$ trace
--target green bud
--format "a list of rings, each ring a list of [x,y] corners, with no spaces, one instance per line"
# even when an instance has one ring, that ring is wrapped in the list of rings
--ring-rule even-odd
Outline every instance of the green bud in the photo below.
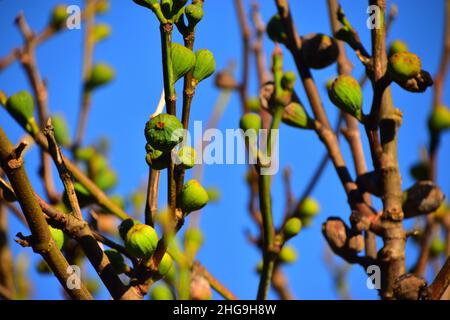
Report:
[[[296,210],[296,216],[297,216],[301,219],[303,227],[304,226],[309,226],[311,223],[313,218],[319,213],[320,209],[320,207],[318,203],[315,199],[311,197],[307,197],[305,200],[300,203]]]
[[[9,97],[6,102],[6,109],[15,120],[30,133],[35,134],[39,131],[38,127],[35,121],[34,114],[34,100],[31,94],[27,91],[23,90]]]
[[[174,296],[173,296],[172,292],[168,286],[164,284],[160,284],[156,286],[155,285],[151,292],[150,296],[152,300],[174,300]]]
[[[163,257],[158,267],[158,273],[163,277],[168,274],[173,265],[172,257],[166,252]]]
[[[282,121],[286,124],[293,127],[304,129],[309,129],[313,128],[313,120],[309,118],[303,106],[299,103],[295,102],[291,102],[284,108],[282,116]]]
[[[99,42],[109,37],[111,33],[111,27],[107,24],[96,24],[93,28],[93,36],[94,42],[98,43]]]
[[[133,257],[146,259],[150,258],[156,249],[158,241],[158,237],[156,231],[150,226],[143,224],[136,224],[130,228],[126,235],[125,241],[125,245],[129,253],[135,256]]]
[[[260,101],[258,97],[252,97],[247,100],[246,104],[249,111],[252,112],[258,113],[259,112],[261,108]]]
[[[130,269],[128,265],[126,264],[124,259],[121,253],[114,249],[109,249],[104,251],[116,273],[119,274],[125,273],[129,271]]]
[[[220,191],[218,188],[214,187],[210,187],[206,189],[208,194],[209,200],[211,203],[215,203],[220,201],[221,196]]]
[[[181,78],[187,73],[195,66],[196,60],[196,56],[193,51],[180,44],[176,43],[172,43],[172,52],[171,57],[172,55],[173,72],[174,80],[175,82]]]
[[[51,117],[52,121],[52,126],[53,124],[55,138],[58,144],[62,146],[67,147],[70,145],[70,135],[66,120],[65,119],[62,115],[61,115],[56,114]]]
[[[138,220],[129,218],[124,220],[123,220],[119,226],[118,229],[120,237],[124,240],[126,239],[126,236],[128,232],[134,225],[140,224],[142,223]]]
[[[197,50],[196,55],[196,59],[195,66],[193,70],[193,78],[196,84],[211,76],[215,72],[216,64],[214,57],[211,51],[204,49],[200,49],[202,50]]]
[[[388,57],[390,57],[395,54],[398,53],[404,52],[408,52],[408,47],[406,43],[400,40],[395,40],[391,42],[388,52]]]
[[[198,4],[191,4],[185,7],[185,14],[189,23],[190,26],[194,26],[198,23],[200,22],[203,17],[204,13],[202,6]]]
[[[353,116],[360,121],[362,120],[362,106],[363,100],[361,88],[357,80],[350,76],[346,75],[341,75],[328,84],[328,92],[330,100],[339,108],[343,111]]]
[[[339,49],[336,41],[332,38],[326,35],[317,33],[306,35],[303,39],[302,51],[304,60],[308,67],[315,69],[322,69],[329,66],[337,61],[339,53]]]
[[[420,181],[425,180],[429,180],[429,165],[427,162],[423,162],[423,161],[413,165],[410,169],[410,175],[416,180]]]
[[[158,150],[165,152],[169,152],[178,144],[183,140],[183,126],[176,116],[167,114],[160,114],[153,118],[146,123],[145,132],[145,136],[147,141],[149,145]]]
[[[254,113],[246,113],[241,117],[240,122],[240,127],[244,132],[248,130],[255,130],[256,132],[260,130],[261,126],[261,119],[259,115]]]
[[[266,27],[266,30],[269,37],[272,41],[280,43],[286,43],[287,39],[287,36],[284,30],[284,27],[280,17],[279,14],[275,14],[269,21]]]
[[[187,181],[183,187],[180,194],[179,199],[180,208],[185,215],[189,214],[191,212],[199,210],[207,204],[209,199],[206,191],[197,180],[193,179]]]
[[[103,14],[109,11],[110,7],[110,4],[108,0],[98,0],[96,6],[96,13],[99,14]]]
[[[289,71],[284,73],[281,79],[281,85],[284,90],[291,91],[294,89],[294,85],[296,80],[296,76],[295,72],[291,71]]]
[[[50,21],[49,23],[51,27],[57,30],[63,28],[65,23],[68,16],[67,10],[67,6],[62,4],[55,6],[51,14]]]
[[[117,177],[116,173],[112,170],[108,169],[100,171],[96,176],[95,175],[94,181],[98,187],[104,191],[106,191],[112,189],[117,183]]]
[[[192,227],[187,229],[184,235],[184,244],[185,250],[195,256],[195,255],[198,251],[202,245],[204,240],[202,230],[201,232],[200,228],[194,227]]]
[[[443,105],[440,105],[433,109],[429,119],[428,124],[430,131],[437,133],[440,132],[444,131],[450,128],[450,111],[447,106]]]
[[[295,236],[301,231],[302,223],[300,219],[295,217],[291,217],[293,218],[288,219],[283,229],[283,233],[285,238],[285,240],[287,240]]]
[[[389,57],[388,70],[393,79],[397,82],[403,82],[413,78],[418,75],[421,71],[421,63],[420,58],[416,55],[412,53],[408,52],[399,52]]]
[[[194,167],[196,158],[196,153],[194,147],[184,146],[180,148],[178,152],[178,156],[180,161],[180,165],[186,169],[190,169]]]
[[[58,249],[60,250],[63,248],[66,238],[64,233],[62,230],[54,228],[50,226],[49,227],[50,233]]]
[[[115,76],[115,72],[114,71],[109,65],[103,63],[99,63],[94,65],[86,82],[86,85],[87,89],[92,90],[99,87],[107,84],[113,80]]]
[[[440,238],[436,237],[432,240],[432,241],[430,245],[429,253],[431,257],[435,258],[440,256],[443,252],[445,252],[446,245],[445,244]]]
[[[165,153],[159,150],[154,149],[151,145],[147,143],[146,146],[147,153],[146,157],[146,161],[148,165],[152,168],[156,170],[162,170],[167,168],[170,161],[170,155],[169,153]]]
[[[279,256],[280,261],[284,263],[292,264],[292,263],[296,262],[298,257],[297,252],[294,247],[287,245],[285,245],[281,250]]]

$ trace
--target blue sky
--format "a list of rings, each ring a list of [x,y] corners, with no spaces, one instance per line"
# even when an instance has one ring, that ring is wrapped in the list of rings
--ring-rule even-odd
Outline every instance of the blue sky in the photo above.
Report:
[[[157,22],[150,12],[132,2],[113,0],[110,12],[97,20],[112,25],[112,36],[95,48],[95,61],[105,61],[114,66],[117,76],[113,83],[95,93],[85,142],[91,142],[103,136],[109,136],[111,144],[111,164],[117,171],[120,178],[117,193],[128,194],[146,180],[144,125],[159,99],[162,83],[159,31]],[[199,257],[203,264],[240,298],[253,299],[256,295],[258,276],[254,271],[261,254],[245,240],[245,229],[255,231],[247,212],[248,191],[244,180],[246,167],[242,165],[205,166],[205,186],[219,186],[222,196],[220,203],[207,206],[202,212],[201,221],[206,240]],[[321,203],[321,213],[310,228],[304,230],[291,242],[299,252],[298,263],[284,267],[292,290],[298,299],[336,299],[332,279],[323,262],[325,243],[320,230],[321,223],[329,216],[341,216],[347,222],[349,211],[344,192],[331,165],[326,170],[313,194]],[[74,132],[80,100],[82,42],[83,30],[71,30],[55,36],[37,50],[37,60],[42,74],[48,81],[50,112],[64,112]],[[392,29],[389,40],[402,39],[408,43],[410,50],[421,57],[423,68],[435,74],[438,67],[442,44],[444,0],[420,1],[397,0],[399,16]],[[224,68],[231,60],[236,61],[239,77],[241,45],[233,1],[210,1],[205,2],[205,17],[198,27],[196,48],[209,48],[215,55],[218,69]],[[432,98],[431,89],[424,94],[408,93],[393,85],[394,104],[404,112],[404,121],[399,134],[399,157],[404,188],[413,184],[408,169],[419,157],[420,148],[427,145],[426,121]],[[299,197],[325,150],[313,132],[300,131],[283,126],[280,133],[280,166],[290,165],[293,169],[293,189]],[[31,27],[41,31],[48,21],[50,9],[60,1],[0,0],[0,57],[21,43],[21,37],[13,22],[17,12],[23,10]],[[301,34],[315,32],[330,33],[326,1],[303,1],[290,1],[294,18]],[[210,77],[198,87],[190,119],[207,121],[219,92]],[[13,242],[14,255],[26,251],[32,260],[31,275],[35,288],[35,298],[60,298],[60,290],[55,279],[37,275],[33,268],[37,260],[31,250],[23,250]],[[370,50],[370,33],[365,24],[367,3],[362,1],[341,0],[342,4],[352,24],[359,30],[363,42]],[[0,74],[0,88],[8,94],[30,88],[18,62]],[[377,292],[366,289],[366,277],[360,266],[354,266],[348,276],[352,297],[360,299],[372,299],[377,297]],[[439,183],[446,194],[450,189],[448,160],[450,155],[449,133],[443,137],[439,158]],[[337,72],[333,66],[313,73],[330,119],[333,123],[338,111],[329,101],[324,88],[326,81]],[[238,96],[234,94],[218,127],[222,130],[237,127],[241,108]],[[280,173],[273,182],[273,201],[275,221],[280,221],[284,206],[283,186]],[[14,142],[21,138],[22,131],[7,115],[4,110],[0,110],[0,125]],[[26,166],[36,191],[42,191],[37,175],[37,150],[33,148],[26,159]],[[267,21],[275,12],[273,1],[260,1],[263,19]],[[364,111],[370,108],[372,92],[368,85],[364,90]],[[358,78],[364,71],[352,52],[348,52],[355,66],[354,75]],[[352,173],[354,173],[348,146],[341,140],[342,150]],[[25,229],[11,217],[11,236]],[[416,252],[408,244],[407,265],[414,263]],[[285,54],[285,70],[294,70],[295,66],[290,56]],[[257,93],[255,68],[251,73],[252,96]],[[450,98],[448,80],[444,91],[444,100],[448,105]],[[264,45],[268,56],[273,45],[266,36]],[[300,83],[295,87],[303,101],[307,101]],[[71,0],[69,4],[82,5],[82,1]],[[250,1],[244,1],[248,10]],[[162,191],[161,202],[166,198]],[[182,41],[178,35],[175,40]]]

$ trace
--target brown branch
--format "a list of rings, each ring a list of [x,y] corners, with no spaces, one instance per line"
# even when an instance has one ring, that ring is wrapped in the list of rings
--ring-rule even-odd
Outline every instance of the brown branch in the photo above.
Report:
[[[92,296],[81,282],[80,288],[70,289],[67,287],[70,280],[74,276],[67,273],[69,265],[51,237],[48,225],[41,209],[34,197],[34,193],[23,166],[23,160],[20,154],[16,154],[15,150],[1,127],[0,130],[0,158],[3,169],[7,175],[27,220],[30,229],[32,234],[33,244],[33,250],[41,255],[53,271],[59,281],[70,297],[74,299],[92,299]]]
[[[3,200],[0,200],[0,262],[0,287],[3,287],[6,291],[10,293],[9,297],[11,298],[15,295],[15,291],[13,275],[13,259],[10,247],[8,240],[8,219],[6,207]],[[7,296],[2,294],[0,289],[0,296],[7,298]]]
[[[450,257],[447,257],[446,261],[444,265],[437,275],[433,282],[432,283],[428,288],[428,297],[426,298],[433,300],[437,300],[441,299],[441,298],[447,289],[450,285]]]
[[[244,111],[247,111],[247,103],[246,103],[248,99],[247,95],[248,87],[249,71],[250,63],[250,39],[251,33],[247,17],[243,5],[242,0],[235,0],[235,5],[238,15],[238,19],[241,32],[243,49],[242,56],[243,61],[241,75],[241,81],[239,85],[239,92],[241,100],[245,102],[242,106]]]
[[[149,168],[149,175],[147,191],[147,196],[145,208],[145,223],[151,226],[154,226],[156,216],[158,208],[158,193],[159,189],[160,171],[155,169]]]
[[[202,274],[209,283],[214,290],[218,292],[221,296],[228,300],[238,300],[238,298],[210,273],[199,261],[194,261],[193,266],[198,272]]]

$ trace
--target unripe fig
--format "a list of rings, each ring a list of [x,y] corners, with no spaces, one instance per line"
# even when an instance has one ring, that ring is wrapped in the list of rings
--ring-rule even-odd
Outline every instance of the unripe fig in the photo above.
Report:
[[[99,14],[103,14],[110,10],[110,4],[108,0],[98,0],[96,6],[96,13]]]
[[[286,221],[286,224],[284,225],[283,232],[285,240],[287,240],[295,236],[301,231],[302,223],[300,219],[295,217],[292,217]]]
[[[240,127],[244,132],[248,130],[252,130],[256,131],[257,134],[261,127],[261,119],[259,115],[254,113],[246,113],[241,117],[240,122]]]
[[[29,132],[33,134],[37,133],[39,130],[35,121],[34,114],[34,100],[31,94],[27,91],[23,90],[9,97],[6,102],[6,109],[17,122]]]
[[[92,196],[90,192],[81,184],[75,181],[74,186],[75,192],[78,200],[79,206],[82,208],[92,204],[96,201],[95,200]],[[69,208],[70,208],[70,203],[66,192],[64,192],[63,197],[63,201],[65,205]]]
[[[90,174],[90,175],[94,176],[98,175],[103,171],[109,170],[108,163],[106,157],[96,151],[94,151],[94,155],[89,159],[88,164],[88,170]]]
[[[61,115],[56,114],[51,117],[54,130],[54,135],[56,140],[58,144],[62,146],[67,147],[70,145],[70,135],[66,120],[65,119],[62,115]]]
[[[96,152],[95,148],[91,146],[87,147],[77,149],[75,155],[77,160],[88,161],[93,157],[95,156]]]
[[[363,100],[361,88],[357,80],[350,76],[346,75],[340,75],[332,81],[327,85],[329,97],[332,102],[339,108],[343,111],[353,116],[357,119],[361,121],[362,119],[362,104]]]
[[[285,245],[281,250],[279,256],[280,261],[284,263],[292,264],[292,263],[296,262],[298,257],[297,252],[294,247],[287,245]]]
[[[275,14],[269,21],[266,27],[266,31],[270,39],[275,42],[282,43],[286,43],[287,39],[287,36],[284,30],[284,27],[281,18],[279,14]]]
[[[51,14],[50,22],[49,23],[51,27],[57,30],[63,28],[65,23],[68,16],[67,10],[67,6],[65,5],[61,4],[56,6],[55,6]]]
[[[159,150],[157,150],[152,147],[147,142],[146,147],[147,153],[146,157],[146,161],[148,165],[152,168],[156,170],[162,170],[167,168],[170,161],[170,155],[169,153],[165,153]]]
[[[159,284],[152,289],[150,296],[152,300],[174,300],[174,296],[173,296],[172,292],[168,286],[164,284]]]
[[[129,266],[126,264],[124,259],[121,253],[114,249],[109,249],[104,251],[104,252],[107,256],[112,266],[118,275],[119,274],[125,273],[130,270]]]
[[[392,78],[397,82],[401,82],[406,81],[413,78],[418,75],[421,71],[421,62],[418,56],[412,53],[408,52],[399,52],[389,57],[388,70]]]
[[[198,23],[200,22],[203,17],[204,13],[204,11],[201,5],[197,4],[191,4],[185,7],[185,14],[190,26],[194,26]]]
[[[304,108],[300,103],[296,102],[290,102],[284,109],[282,115],[282,121],[286,124],[293,127],[304,129],[309,129],[313,127],[313,120],[309,118]]]
[[[183,140],[183,126],[176,116],[171,115],[167,114],[160,114],[153,118],[146,123],[145,131],[145,135],[148,143],[154,148],[161,151],[166,152],[170,151],[178,144]]]
[[[208,194],[209,200],[209,202],[214,203],[219,202],[221,197],[220,191],[218,188],[214,187],[209,187],[206,189]]]
[[[258,97],[252,97],[247,100],[246,104],[249,111],[252,112],[258,113],[260,111],[261,107],[260,102]]]
[[[163,277],[168,274],[173,264],[172,257],[166,252],[163,257],[158,267],[158,273]]]
[[[49,227],[50,233],[58,249],[60,250],[63,248],[65,241],[66,238],[64,233],[62,230],[54,228],[50,226]]]
[[[136,224],[130,228],[126,235],[125,241],[125,245],[128,251],[132,255],[137,258],[147,259],[151,257],[155,250],[158,242],[158,237],[156,231],[150,226],[143,224]]]
[[[444,105],[440,105],[433,109],[433,110],[430,116],[428,123],[429,128],[431,132],[436,133],[444,131],[450,128],[450,111],[447,106]]]
[[[316,69],[321,69],[326,67],[336,62],[339,54],[339,50],[336,41],[332,38],[326,35],[317,33],[307,35],[303,38],[303,42],[302,51],[305,63],[311,68]]]
[[[391,42],[388,52],[388,57],[390,57],[395,54],[398,53],[404,52],[408,52],[408,47],[406,43],[400,40],[395,40]]]
[[[99,42],[109,37],[111,33],[111,27],[107,24],[96,24],[93,28],[93,34],[94,42]]]
[[[141,222],[135,219],[128,218],[128,219],[123,220],[119,226],[118,229],[120,237],[125,241],[127,233],[133,226],[141,223]]]
[[[291,91],[294,89],[294,85],[296,80],[296,76],[295,72],[291,71],[288,71],[284,73],[281,80],[281,85],[284,90]]]
[[[301,202],[297,208],[296,213],[297,216],[301,219],[303,227],[304,226],[309,226],[311,223],[313,218],[319,213],[320,209],[320,207],[318,203],[315,199],[311,197],[307,197],[304,201]]]
[[[204,240],[202,231],[199,228],[193,227],[187,229],[184,235],[184,246],[186,251],[189,252],[194,255],[196,254],[202,245]]]
[[[178,158],[180,162],[180,165],[186,169],[190,169],[194,167],[196,159],[196,153],[194,148],[189,146],[184,146],[179,149],[178,154]]]
[[[102,170],[95,176],[94,181],[98,187],[104,191],[106,191],[112,189],[117,183],[117,176],[115,172],[113,170],[109,169],[104,169],[106,170]]]
[[[115,72],[114,71],[109,65],[103,63],[99,63],[94,65],[86,82],[86,85],[87,89],[92,90],[99,87],[107,84],[113,80],[115,76]]]
[[[446,245],[445,244],[440,238],[436,237],[432,240],[432,241],[430,245],[429,253],[431,257],[435,258],[439,256],[444,252],[445,252]]]
[[[171,52],[173,68],[173,74],[175,82],[181,78],[192,69],[195,65],[196,61],[196,57],[193,51],[178,43],[172,43]]]
[[[179,199],[179,203],[181,209],[185,215],[189,214],[190,212],[199,210],[207,204],[209,199],[206,191],[197,180],[193,179],[187,181],[183,187],[180,194]]]
[[[195,84],[196,84],[211,76],[215,72],[216,64],[214,56],[210,50],[204,49],[200,49],[202,50],[197,50],[196,54],[196,58],[195,65],[193,71],[193,77]]]

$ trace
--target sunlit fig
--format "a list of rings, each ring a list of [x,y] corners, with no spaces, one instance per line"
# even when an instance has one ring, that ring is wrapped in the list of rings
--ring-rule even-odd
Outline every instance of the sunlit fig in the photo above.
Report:
[[[430,130],[435,133],[444,131],[450,128],[450,111],[448,107],[444,105],[440,105],[433,109],[429,119],[428,124]]]
[[[304,107],[300,103],[296,102],[290,102],[284,109],[282,115],[282,119],[283,123],[293,127],[304,129],[309,129],[313,127],[313,120],[309,118]]]
[[[197,180],[193,179],[187,181],[183,187],[180,194],[179,199],[179,203],[180,207],[184,214],[189,214],[190,212],[199,210],[207,204],[209,199],[206,191]]]
[[[194,167],[196,159],[196,153],[194,148],[189,146],[184,146],[179,149],[178,154],[178,158],[180,162],[180,165],[186,169],[189,169]]]
[[[141,222],[135,219],[128,218],[128,219],[123,220],[119,226],[118,229],[120,237],[124,240],[126,239],[126,236],[128,232],[134,225],[139,224]]]
[[[50,233],[58,249],[60,250],[63,248],[66,238],[66,237],[63,231],[59,229],[49,226]]]
[[[291,264],[297,261],[298,257],[297,251],[296,251],[294,247],[287,245],[285,245],[281,250],[279,256],[279,258],[281,262]]]
[[[246,113],[241,117],[240,122],[240,127],[244,132],[248,130],[253,130],[257,132],[261,127],[261,119],[259,115],[254,113]]]
[[[94,25],[92,33],[93,34],[94,42],[99,42],[109,37],[111,33],[111,27],[107,24],[98,24]]]
[[[152,300],[173,300],[174,298],[173,294],[169,287],[167,285],[163,284],[159,284],[155,286],[154,286],[151,291],[150,296]]]
[[[346,75],[340,75],[329,83],[328,83],[327,87],[329,96],[331,101],[339,108],[343,111],[353,116],[361,121],[362,119],[362,103],[363,101],[361,88],[357,80],[350,76]]]
[[[56,140],[58,144],[62,146],[67,147],[70,145],[70,133],[65,119],[62,115],[56,114],[51,117],[54,130],[54,135]]]
[[[196,57],[193,51],[178,43],[172,43],[171,51],[174,82],[181,78],[195,66]]]
[[[391,42],[388,52],[388,57],[390,57],[395,54],[398,53],[404,52],[408,52],[408,47],[406,43],[400,40],[395,40]]]
[[[57,30],[63,28],[64,25],[68,16],[67,7],[66,5],[61,4],[56,6],[55,6],[51,14],[50,21],[49,23],[51,27]]]
[[[125,242],[126,247],[129,253],[133,255],[134,257],[139,258],[147,259],[151,257],[155,250],[158,242],[158,237],[156,231],[150,226],[143,224],[136,224],[129,229],[126,235]]]
[[[201,49],[196,52],[196,58],[195,65],[193,71],[193,78],[196,84],[211,76],[215,72],[216,64],[214,56],[211,51],[205,49]]]
[[[93,66],[88,78],[86,82],[86,87],[90,90],[92,90],[101,86],[103,86],[109,83],[114,79],[115,75],[115,73],[113,69],[108,65],[104,63],[98,63]]]
[[[413,78],[420,73],[421,69],[421,62],[418,56],[412,53],[408,52],[400,52],[396,53],[389,57],[389,61],[388,68],[390,74],[395,81],[402,82]]]
[[[283,233],[285,238],[285,240],[287,240],[295,236],[301,231],[302,223],[300,219],[296,217],[291,217],[293,218],[288,219],[285,224],[283,229]]]
[[[176,116],[171,115],[167,114],[160,114],[153,118],[146,123],[145,131],[145,135],[148,143],[154,148],[161,151],[166,152],[170,151],[178,144],[183,140],[183,126]]]
[[[203,17],[204,13],[202,6],[198,4],[191,4],[185,7],[185,14],[188,21],[191,26],[195,26],[196,24],[200,22]]]

